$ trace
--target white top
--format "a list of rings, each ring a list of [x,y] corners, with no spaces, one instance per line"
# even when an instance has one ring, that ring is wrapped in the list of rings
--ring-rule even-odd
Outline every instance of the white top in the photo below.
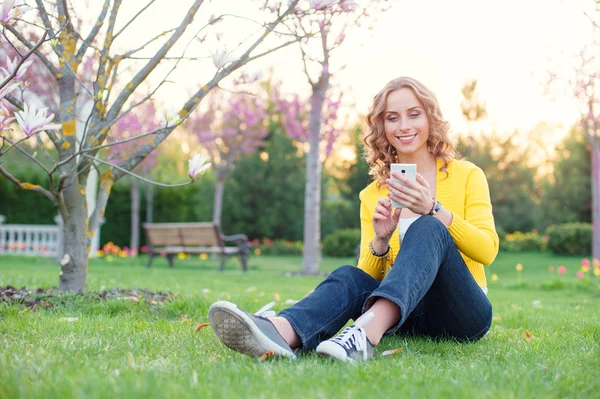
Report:
[[[417,217],[407,218],[401,218],[399,221],[399,234],[400,240],[401,242],[404,238],[405,234],[411,224],[415,221],[422,216],[415,216]]]

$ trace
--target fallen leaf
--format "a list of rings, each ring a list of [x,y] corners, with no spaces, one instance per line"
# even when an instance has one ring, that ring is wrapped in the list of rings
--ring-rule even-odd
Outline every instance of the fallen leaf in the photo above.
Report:
[[[526,335],[525,339],[529,342],[531,341],[531,335],[528,330],[525,330],[525,335]]]
[[[260,362],[263,362],[273,357],[274,356],[274,352],[270,350],[270,351],[265,352],[259,359]]]
[[[496,316],[495,318],[494,316],[492,320],[495,321],[500,321],[503,319],[499,316]]]
[[[126,297],[126,299],[132,301],[137,302],[140,300],[137,297],[133,296],[130,296]]]
[[[391,349],[393,350],[387,350],[381,353],[383,354],[380,355],[385,356],[389,356],[397,354],[403,352],[403,348],[399,347],[401,348]]]
[[[278,293],[274,293],[273,296],[275,301],[279,301],[280,299],[280,295]]]
[[[199,324],[196,328],[195,331],[197,332],[203,328],[209,326],[209,323],[201,323],[203,324]]]

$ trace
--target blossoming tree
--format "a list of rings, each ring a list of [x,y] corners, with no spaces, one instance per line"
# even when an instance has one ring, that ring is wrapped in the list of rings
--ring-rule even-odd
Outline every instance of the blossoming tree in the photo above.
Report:
[[[213,162],[213,168],[216,180],[213,208],[213,221],[221,223],[223,196],[225,180],[229,177],[234,167],[235,161],[245,154],[253,153],[264,144],[264,140],[268,133],[266,122],[266,100],[259,95],[255,95],[240,93],[229,93],[219,90],[214,90],[207,100],[207,108],[197,110],[188,120],[186,125],[208,153],[210,158]]]
[[[292,34],[308,38],[299,41],[301,56],[307,80],[311,87],[310,110],[307,127],[307,138],[308,148],[306,164],[306,187],[305,194],[303,274],[314,274],[318,272],[320,261],[320,205],[322,161],[321,156],[321,145],[324,133],[322,129],[324,114],[335,110],[325,106],[327,93],[330,88],[331,79],[335,72],[331,70],[331,56],[343,43],[349,28],[367,26],[388,7],[388,0],[308,0],[308,6],[315,12],[308,17],[297,18],[285,24]],[[308,32],[317,32],[312,35],[307,35]],[[315,40],[318,44],[314,45]]]
[[[294,42],[300,38],[279,36],[277,40],[265,40],[274,35],[277,27],[291,18],[306,18],[313,10],[297,8],[299,0],[285,2],[278,0],[256,1],[256,6],[262,18],[231,53],[218,44],[211,50],[205,43],[207,33],[223,20],[236,17],[230,13],[214,16],[203,15],[198,11],[207,7],[204,0],[190,0],[175,28],[158,33],[147,42],[125,50],[119,39],[145,14],[159,11],[152,9],[154,0],[149,1],[132,15],[120,12],[125,6],[123,0],[104,0],[95,19],[87,24],[75,16],[79,2],[35,0],[35,8],[30,9],[12,0],[3,0],[0,10],[2,45],[12,47],[18,56],[0,78],[0,122],[5,130],[11,119],[12,106],[24,136],[15,140],[3,129],[0,139],[0,163],[3,155],[12,150],[19,150],[48,175],[48,185],[43,187],[18,180],[6,165],[0,164],[0,173],[22,190],[29,190],[43,195],[55,205],[63,220],[64,253],[59,281],[60,289],[78,291],[85,287],[88,255],[90,241],[100,222],[113,184],[125,175],[135,175],[132,171],[171,134],[222,80],[244,65]],[[214,71],[210,78],[198,83],[189,96],[169,100],[177,107],[175,115],[166,119],[159,128],[149,131],[139,131],[135,136],[110,142],[111,128],[122,118],[156,96],[180,65],[207,57],[213,61]],[[27,91],[27,84],[18,82],[19,72],[30,56],[43,63],[43,72],[57,89],[50,94],[56,98],[57,110],[53,113],[39,101],[17,93]],[[117,163],[102,158],[102,150],[122,143],[136,141],[142,138],[148,139]],[[94,168],[101,171],[94,209],[89,217],[86,208],[86,187],[89,174]],[[40,160],[26,143],[33,138],[46,148],[44,160]],[[82,82],[80,74],[88,58],[96,60],[92,65],[89,87]],[[199,166],[195,161],[190,169],[194,172]],[[90,1],[86,11],[93,9]],[[151,77],[162,76],[158,81]],[[91,105],[85,109],[82,103]]]

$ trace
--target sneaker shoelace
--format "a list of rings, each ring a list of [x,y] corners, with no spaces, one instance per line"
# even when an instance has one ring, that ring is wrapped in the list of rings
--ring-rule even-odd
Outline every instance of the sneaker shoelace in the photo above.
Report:
[[[347,327],[339,334],[334,338],[332,340],[347,350],[354,348],[359,352],[362,352],[363,360],[368,360],[367,339],[366,333],[363,327],[374,318],[374,312],[368,312],[360,318],[354,325]]]
[[[273,301],[260,308],[254,315],[266,318],[276,316],[276,312],[272,310],[270,310],[275,304],[275,302]]]

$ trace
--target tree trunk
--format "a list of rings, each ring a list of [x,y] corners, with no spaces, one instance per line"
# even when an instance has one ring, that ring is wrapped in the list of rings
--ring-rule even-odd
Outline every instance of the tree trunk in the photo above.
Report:
[[[79,292],[84,289],[86,280],[89,245],[91,241],[91,232],[88,231],[88,221],[84,191],[79,189],[78,184],[73,184],[62,192],[68,214],[61,214],[63,221],[63,257],[61,260],[61,269],[59,281],[59,290]]]
[[[220,225],[221,225],[222,210],[223,198],[224,185],[225,177],[221,173],[217,173],[217,179],[215,187],[214,201],[213,216],[213,221]]]
[[[148,223],[152,223],[153,221],[153,196],[154,188],[152,184],[148,184],[146,188],[145,194],[146,206],[146,222]]]
[[[591,139],[592,149],[591,148],[592,165],[592,215],[593,237],[592,253],[593,259],[600,259],[600,139]]]
[[[139,180],[136,178],[131,178],[131,226],[130,249],[130,254],[133,256],[137,256],[139,249],[139,242],[140,220],[140,207],[139,184]]]
[[[324,101],[329,81],[328,75],[322,75],[321,79],[312,87],[310,118],[309,116],[308,137],[309,151],[307,155],[306,162],[305,206],[304,213],[304,246],[302,274],[317,274],[321,260],[320,241],[320,220],[321,176],[320,146],[321,136],[321,127]]]

